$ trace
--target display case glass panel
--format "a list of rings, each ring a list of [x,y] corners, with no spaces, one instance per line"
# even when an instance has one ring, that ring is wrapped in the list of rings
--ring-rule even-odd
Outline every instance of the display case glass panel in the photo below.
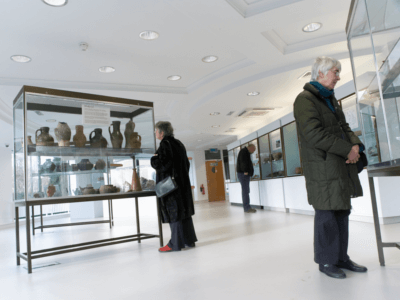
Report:
[[[25,109],[24,96],[22,93],[15,101],[14,105],[13,116],[14,147],[14,160],[13,158],[14,166],[14,200],[16,201],[25,200],[25,135],[25,124],[24,120],[25,114]]]
[[[251,179],[252,180],[260,180],[260,173],[259,154],[259,150],[258,141],[259,140],[255,139],[250,142],[246,145],[253,144],[255,147],[255,151],[251,154],[250,155],[254,170],[254,174]]]
[[[287,176],[294,176],[302,174],[300,158],[299,146],[298,139],[296,123],[293,122],[283,127],[283,135],[285,152],[285,162],[286,166]]]
[[[269,134],[272,163],[272,174],[273,178],[277,178],[284,177],[285,173],[284,172],[284,165],[282,145],[281,129],[277,129]]]
[[[241,147],[239,146],[233,149],[234,155],[235,167],[234,171],[235,173],[235,177],[234,177],[236,182],[238,182],[237,171],[236,166],[237,168],[237,161],[239,153],[241,149]]]
[[[25,117],[27,132],[26,162],[27,174],[27,200],[39,199],[79,197],[88,197],[99,194],[136,192],[146,190],[154,190],[155,184],[155,172],[150,165],[150,159],[155,151],[154,124],[152,104],[148,102],[69,92],[29,87],[23,87],[23,94],[26,104],[26,109],[20,109],[20,101],[14,101],[14,114],[16,120]],[[15,177],[17,186],[20,171],[17,167]],[[19,130],[15,130],[14,135],[16,140],[20,139]],[[15,155],[16,166],[22,161]]]
[[[364,139],[370,167],[380,161],[384,162],[400,158],[399,98],[400,94],[400,46],[399,42],[400,34],[400,20],[398,16],[400,9],[400,1],[392,0],[357,0],[351,8],[347,31],[349,49],[355,81],[358,101],[362,124]]]
[[[262,179],[268,179],[272,178],[272,166],[270,149],[269,136],[268,134],[265,135],[258,138],[259,142],[260,163],[261,167],[261,173]]]
[[[237,182],[236,175],[236,163],[235,159],[234,150],[229,150],[228,153],[229,164],[230,182]]]

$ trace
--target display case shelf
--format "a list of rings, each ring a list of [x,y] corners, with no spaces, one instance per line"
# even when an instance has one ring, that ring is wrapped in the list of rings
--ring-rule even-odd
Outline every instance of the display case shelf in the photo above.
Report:
[[[42,146],[28,145],[28,155],[31,156],[88,156],[124,156],[126,157],[133,156],[136,154],[143,154],[141,153],[149,154],[153,154],[155,149],[145,148],[123,148],[119,149],[107,148],[96,148],[86,147],[82,148],[76,147],[70,147],[48,146]]]
[[[104,170],[93,170],[79,171],[75,171],[57,172],[48,172],[32,173],[31,176],[54,176],[73,175],[83,175],[100,173],[101,174],[107,173],[107,170],[103,169]],[[112,167],[111,169],[113,169]]]

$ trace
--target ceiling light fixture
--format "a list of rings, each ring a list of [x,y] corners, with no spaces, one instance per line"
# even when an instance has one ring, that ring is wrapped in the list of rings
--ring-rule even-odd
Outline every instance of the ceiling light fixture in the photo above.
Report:
[[[311,23],[303,27],[303,31],[308,33],[309,32],[314,32],[318,30],[322,27],[322,24],[320,23],[314,22],[312,23]]]
[[[217,115],[221,115],[220,114],[219,112],[212,112],[214,113],[210,113],[210,115],[215,115],[213,116]]]
[[[217,56],[209,55],[211,56],[206,56],[202,58],[202,61],[206,63],[209,63],[214,62],[218,60],[218,57]]]
[[[14,55],[9,58],[15,62],[24,63],[30,62],[31,60],[31,58],[27,56],[21,55]]]
[[[246,95],[251,96],[258,96],[260,93],[256,91],[252,92],[250,92]]]
[[[181,76],[177,75],[171,75],[173,76],[169,76],[167,79],[172,81],[176,81],[181,79]]]
[[[104,67],[100,67],[99,70],[100,72],[105,73],[111,73],[115,71],[115,68],[114,68],[110,66],[102,66]]]
[[[215,125],[211,126],[213,128],[217,128],[221,126],[219,125]]]
[[[141,36],[139,37],[145,40],[153,40],[158,38],[159,36],[159,34],[157,32],[148,30],[146,31],[141,32],[139,36]]]
[[[57,7],[65,6],[67,4],[68,0],[42,0],[44,3],[50,6]]]

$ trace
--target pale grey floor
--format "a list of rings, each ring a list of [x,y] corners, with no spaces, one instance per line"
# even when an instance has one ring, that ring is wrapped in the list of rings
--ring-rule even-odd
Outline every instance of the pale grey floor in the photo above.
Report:
[[[14,232],[13,228],[0,230],[0,300],[33,299],[50,300],[67,299],[265,299],[400,299],[400,251],[396,249],[385,249],[386,267],[380,267],[378,260],[373,224],[351,222],[349,254],[353,260],[368,267],[369,271],[365,275],[346,271],[347,279],[343,280],[332,279],[319,272],[317,266],[313,261],[313,217],[260,210],[255,214],[244,214],[240,207],[233,207],[226,203],[202,203],[196,205],[195,226],[199,241],[196,248],[175,253],[161,253],[157,251],[159,244],[158,239],[143,241],[141,245],[129,243],[34,260],[34,266],[56,262],[60,265],[36,269],[29,276],[24,268],[25,262],[16,267]],[[116,225],[111,231],[106,224],[48,229],[33,238],[34,249],[128,234],[135,231],[133,219],[116,216]],[[157,232],[153,211],[154,205],[150,201],[141,204],[143,232]],[[400,224],[382,226],[383,241],[400,241]],[[170,234],[168,225],[164,225],[164,237],[167,242]]]

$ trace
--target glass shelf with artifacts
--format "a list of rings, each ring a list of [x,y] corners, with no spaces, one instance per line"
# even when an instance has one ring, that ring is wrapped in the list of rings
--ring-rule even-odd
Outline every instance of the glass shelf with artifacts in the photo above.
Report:
[[[131,195],[144,191],[154,191],[155,183],[155,172],[150,165],[150,160],[155,150],[153,103],[148,102],[34,87],[24,86],[14,101],[14,155],[15,201],[62,199],[72,200],[84,197],[92,197],[98,194],[117,194],[126,193]]]
[[[272,178],[272,166],[270,149],[269,136],[268,134],[265,135],[258,138],[259,142],[259,153],[261,168],[261,175],[263,180]]]
[[[272,177],[275,178],[280,178],[285,176],[285,172],[284,157],[283,152],[282,137],[282,133],[281,128],[278,129],[269,133],[269,138],[271,154],[272,172]]]

